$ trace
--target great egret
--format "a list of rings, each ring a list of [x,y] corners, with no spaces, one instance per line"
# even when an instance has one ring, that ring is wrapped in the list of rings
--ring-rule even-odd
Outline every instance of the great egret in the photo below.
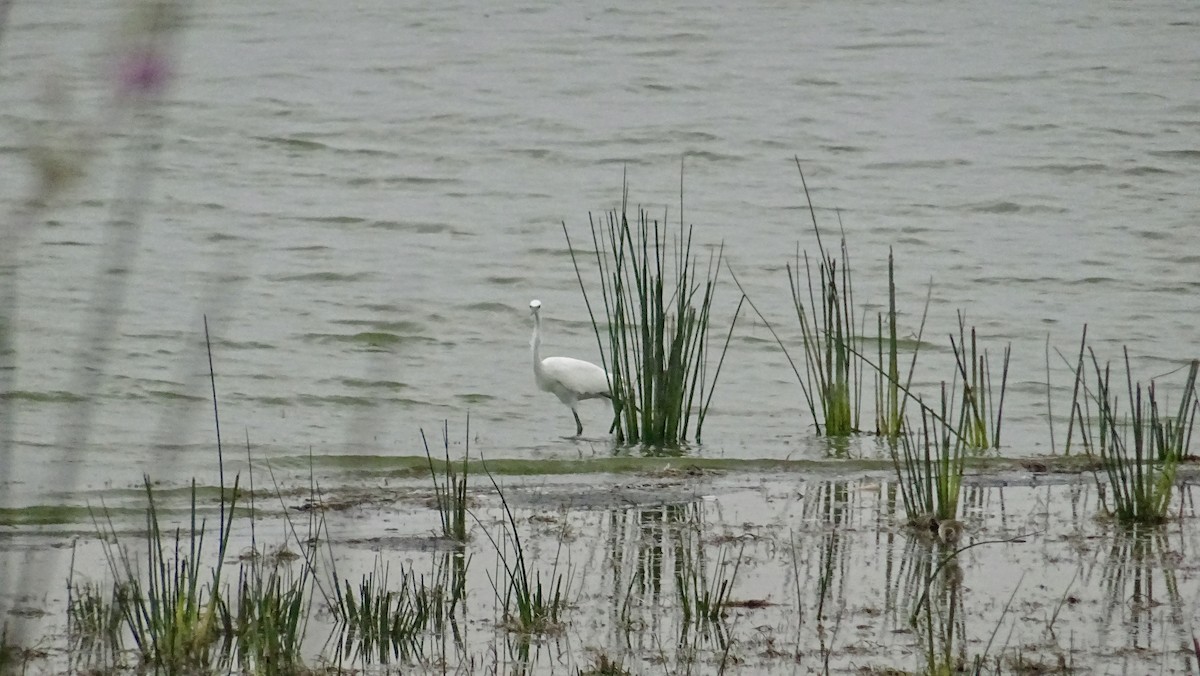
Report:
[[[531,313],[534,321],[534,328],[531,342],[535,380],[540,389],[555,394],[561,402],[571,409],[577,427],[576,436],[582,436],[583,428],[576,407],[578,401],[596,398],[607,398],[611,400],[610,375],[602,368],[594,364],[578,359],[566,357],[540,357],[541,336],[540,301],[535,299],[530,302]]]

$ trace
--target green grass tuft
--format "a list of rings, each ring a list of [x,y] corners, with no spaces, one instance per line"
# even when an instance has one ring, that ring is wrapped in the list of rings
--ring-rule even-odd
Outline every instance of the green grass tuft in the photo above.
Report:
[[[843,231],[837,256],[824,248],[811,197],[798,160],[797,164],[818,246],[817,282],[814,288],[813,270],[808,255],[804,254],[804,281],[807,288],[807,305],[801,290],[800,255],[797,251],[796,261],[787,265],[791,296],[800,326],[805,364],[805,377],[801,382],[806,399],[817,426],[817,433],[832,437],[844,437],[860,431],[861,397],[863,372],[861,361],[855,358],[853,348],[858,343],[859,333],[854,324],[854,305],[849,252]]]
[[[222,565],[226,555],[234,507],[232,497],[207,580],[201,574],[207,522],[197,520],[195,484],[193,480],[190,524],[184,529],[176,528],[173,534],[163,533],[150,478],[145,475],[144,484],[147,499],[146,518],[148,545],[143,568],[132,560],[127,549],[121,546],[111,520],[107,521],[107,534],[93,513],[98,530],[103,534],[104,551],[116,588],[125,590],[125,602],[120,606],[125,626],[132,637],[144,664],[158,672],[179,673],[214,668],[219,654],[218,644],[228,620],[227,606],[220,594]],[[233,495],[238,493],[235,479]]]
[[[421,653],[423,633],[441,614],[444,588],[438,585],[427,586],[424,579],[406,567],[401,569],[401,581],[397,589],[392,589],[389,583],[389,567],[378,560],[375,570],[364,575],[356,588],[346,579],[337,590],[334,613],[339,622],[337,655],[350,655],[368,662],[388,664],[396,660],[408,660]]]
[[[255,555],[239,567],[236,612],[231,614],[227,631],[231,636],[236,660],[243,673],[280,674],[296,673],[301,667],[300,650],[308,619],[308,601],[314,580],[310,565],[303,565],[297,575],[286,570],[280,557],[261,556]]]

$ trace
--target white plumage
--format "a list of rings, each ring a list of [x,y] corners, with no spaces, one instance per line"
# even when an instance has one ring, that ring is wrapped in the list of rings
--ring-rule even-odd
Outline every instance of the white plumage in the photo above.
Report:
[[[541,335],[540,300],[533,300],[530,304],[534,327],[531,343],[533,354],[535,381],[540,389],[555,394],[561,402],[571,409],[577,426],[576,435],[582,435],[583,427],[576,408],[578,401],[595,398],[611,398],[610,384],[611,380],[610,376],[603,368],[585,361],[568,357],[540,357]]]

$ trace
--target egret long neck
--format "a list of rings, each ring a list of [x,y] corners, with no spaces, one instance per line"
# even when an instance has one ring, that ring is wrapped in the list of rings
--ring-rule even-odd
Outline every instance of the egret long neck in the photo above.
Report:
[[[539,314],[534,313],[534,326],[531,343],[535,372],[540,372],[541,366],[540,352],[541,340],[540,331],[541,323]]]

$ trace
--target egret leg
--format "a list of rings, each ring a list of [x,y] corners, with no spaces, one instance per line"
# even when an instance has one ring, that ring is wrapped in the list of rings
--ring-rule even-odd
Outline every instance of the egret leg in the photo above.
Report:
[[[577,436],[582,436],[583,429],[581,421],[576,410],[572,407],[572,411],[577,427]]]

